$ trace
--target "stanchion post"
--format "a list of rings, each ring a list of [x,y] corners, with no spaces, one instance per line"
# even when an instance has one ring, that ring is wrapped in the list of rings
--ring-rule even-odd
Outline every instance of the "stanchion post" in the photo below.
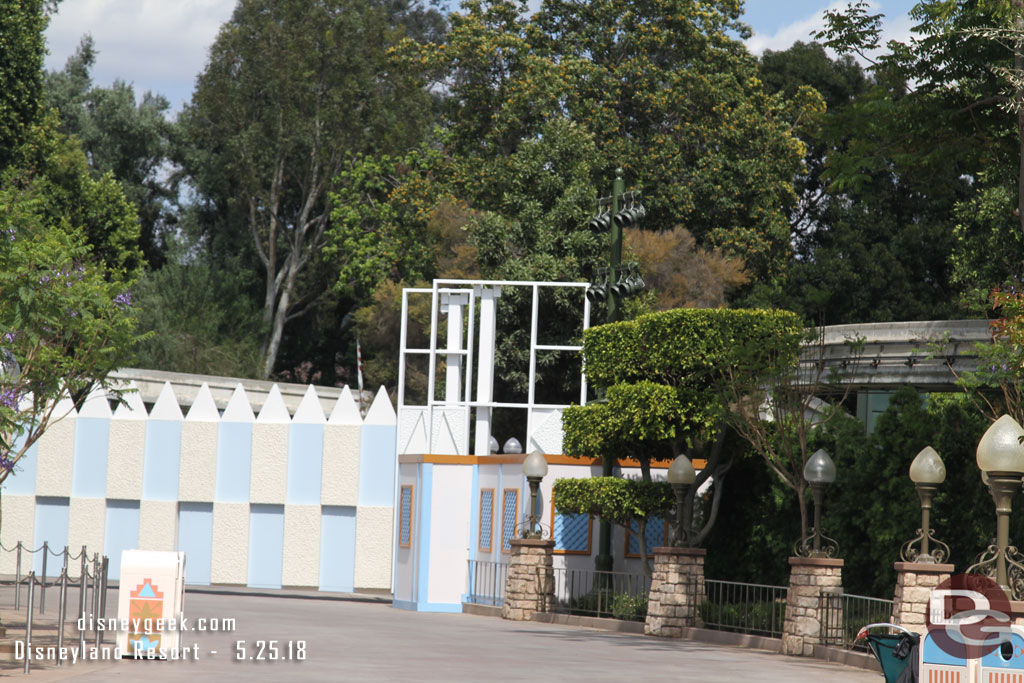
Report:
[[[104,556],[101,561],[101,565],[99,579],[100,593],[99,593],[97,618],[101,618],[105,616],[107,585],[108,557]],[[102,643],[103,630],[98,627],[98,622],[96,622],[97,626],[95,640],[97,649],[99,649]]]
[[[25,645],[26,653],[24,665],[24,673],[29,675],[31,658],[29,655],[31,651],[31,646],[33,622],[33,603],[35,576],[34,571],[29,573],[27,580],[29,585],[29,589],[27,603],[27,611],[26,632]]]
[[[87,566],[85,560],[84,548],[83,547],[82,563],[80,579],[80,599],[79,612],[80,624],[85,623],[86,611],[86,606],[85,597],[87,589]],[[80,651],[84,653],[85,647],[85,630],[80,628],[79,631],[79,639]]]
[[[20,609],[20,593],[21,577],[22,555],[22,543],[20,540],[17,544],[16,555],[16,572],[15,595],[15,610]]]
[[[47,566],[49,551],[48,546],[48,542],[44,540],[42,548],[42,576],[40,586],[40,603],[39,608],[41,615],[45,610],[45,594],[47,574]]]
[[[67,588],[68,580],[66,565],[62,570],[60,578],[60,586],[58,616],[59,621],[58,626],[58,637],[57,648],[58,654],[62,650],[64,638],[64,631],[66,618],[67,596]],[[57,657],[57,666],[63,666],[63,657]],[[65,547],[65,566],[67,561],[67,547]]]

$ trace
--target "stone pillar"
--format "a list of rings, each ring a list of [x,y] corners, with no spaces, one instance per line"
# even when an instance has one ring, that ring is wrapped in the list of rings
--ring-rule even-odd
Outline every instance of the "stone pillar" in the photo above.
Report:
[[[791,573],[783,628],[782,653],[787,655],[808,656],[812,654],[814,646],[823,642],[824,631],[823,627],[825,599],[829,596],[841,596],[843,591],[841,574],[844,563],[843,559],[790,557]],[[842,622],[840,613],[838,623]]]
[[[502,617],[511,620],[530,620],[535,612],[548,612],[554,600],[553,541],[536,539],[512,539],[510,543],[511,547],[511,557],[506,580]]]
[[[954,565],[950,564],[895,562],[894,567],[897,573],[892,619],[894,623],[921,634],[926,632],[926,617],[931,590],[949,578],[954,570]]]
[[[644,631],[648,635],[667,637],[681,637],[683,627],[697,626],[699,622],[698,608],[705,594],[704,583],[704,563],[707,549],[699,548],[655,547],[651,586],[648,601],[648,611]]]

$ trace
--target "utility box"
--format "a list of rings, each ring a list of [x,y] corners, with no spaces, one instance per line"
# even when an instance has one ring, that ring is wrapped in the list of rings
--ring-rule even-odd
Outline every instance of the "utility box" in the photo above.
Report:
[[[180,620],[183,608],[185,552],[124,550],[122,554],[118,596],[118,620],[122,626],[127,623],[128,628],[118,628],[117,645],[124,657],[155,659],[168,657],[170,652],[180,648]]]

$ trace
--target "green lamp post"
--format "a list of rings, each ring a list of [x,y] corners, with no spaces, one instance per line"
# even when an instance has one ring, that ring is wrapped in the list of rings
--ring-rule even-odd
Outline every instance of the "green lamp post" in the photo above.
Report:
[[[1020,599],[1017,580],[1011,581],[1009,575],[1010,570],[1017,576],[1024,574],[1024,568],[1019,561],[1016,550],[1009,545],[1009,522],[1013,495],[1021,486],[1024,473],[1024,446],[1020,443],[1024,435],[1024,428],[1008,415],[1003,415],[990,426],[979,442],[976,453],[976,461],[983,474],[987,475],[989,489],[996,507],[997,522],[996,545],[988,548],[974,565],[967,569],[968,573],[994,574],[995,581],[1015,599]]]
[[[914,484],[921,504],[921,526],[917,531],[917,536],[904,544],[901,549],[900,558],[906,562],[929,563],[942,563],[949,557],[948,545],[934,538],[930,525],[930,512],[932,500],[940,484],[944,482],[946,475],[946,469],[939,455],[932,447],[928,446],[921,450],[912,462],[909,471],[910,478]],[[920,542],[920,548],[915,547]]]
[[[539,450],[533,450],[523,462],[522,468],[530,487],[531,496],[530,511],[528,527],[523,534],[524,538],[540,539],[542,535],[538,527],[537,501],[539,484],[548,471],[547,461],[543,453]]]
[[[689,459],[684,455],[679,455],[673,461],[668,470],[667,479],[675,494],[675,527],[672,540],[672,545],[678,547],[685,547],[689,545],[690,522],[690,510],[686,508],[684,499],[689,489],[695,482],[696,472]]]
[[[811,533],[800,541],[797,554],[813,558],[831,557],[838,549],[838,543],[824,535],[821,528],[821,513],[826,488],[835,481],[836,473],[835,464],[824,449],[819,449],[806,462],[802,475],[811,487],[814,506],[814,521]],[[823,548],[823,538],[826,542]]]

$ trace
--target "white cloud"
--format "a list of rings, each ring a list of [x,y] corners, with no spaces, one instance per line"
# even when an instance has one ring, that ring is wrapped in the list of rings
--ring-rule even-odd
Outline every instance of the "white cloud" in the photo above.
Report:
[[[82,36],[89,32],[99,54],[92,75],[97,83],[107,85],[117,78],[133,83],[137,94],[151,89],[167,96],[175,110],[190,98],[195,77],[205,67],[209,49],[222,23],[230,18],[236,0],[64,0],[52,20],[46,34],[50,54],[45,61],[47,69],[60,69],[77,46]]]
[[[824,12],[828,10],[843,10],[849,4],[848,0],[836,0],[825,7],[792,22],[772,34],[761,34],[755,33],[744,43],[753,54],[760,55],[766,50],[780,51],[788,49],[797,41],[810,42],[814,40],[811,34],[824,28]],[[880,13],[885,14],[882,25],[881,43],[883,51],[888,40],[905,42],[910,38],[913,22],[906,13],[887,12],[885,4],[877,0],[869,0],[869,13],[874,14]],[[829,50],[830,57],[836,55]]]

